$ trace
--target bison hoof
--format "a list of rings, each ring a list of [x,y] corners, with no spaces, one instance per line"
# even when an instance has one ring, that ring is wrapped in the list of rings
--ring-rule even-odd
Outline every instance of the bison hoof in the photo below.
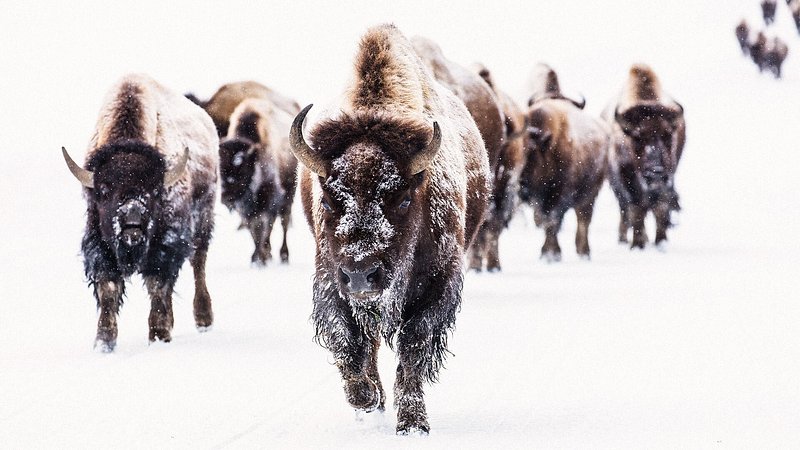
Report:
[[[116,345],[116,341],[114,340],[107,341],[100,338],[96,338],[94,345],[94,349],[101,353],[112,353]]]
[[[578,254],[579,258],[580,259],[584,261],[591,261],[590,253],[586,252],[587,253],[580,253]]]
[[[213,316],[210,312],[206,314],[196,314],[195,317],[196,328],[202,332],[210,330],[212,326],[213,322]]]
[[[540,259],[544,259],[547,263],[552,263],[561,261],[561,251],[547,250],[542,252]]]
[[[406,436],[425,436],[429,435],[429,426],[426,420],[423,419],[417,423],[408,423],[404,421],[398,421],[396,429],[396,434]]]
[[[365,412],[370,412],[383,407],[381,396],[378,387],[370,380],[364,377],[364,379],[348,381],[346,383],[345,390],[348,402],[351,406],[357,410],[361,410]]]
[[[171,334],[170,330],[164,329],[155,328],[151,328],[149,334],[149,341],[152,342],[158,341],[167,342],[171,342]]]
[[[490,273],[497,273],[501,271],[501,266],[497,265],[498,266],[489,266],[487,267],[487,271]]]

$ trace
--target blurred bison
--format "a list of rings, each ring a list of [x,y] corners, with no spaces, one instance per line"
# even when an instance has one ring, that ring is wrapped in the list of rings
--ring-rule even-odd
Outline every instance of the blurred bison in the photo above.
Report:
[[[798,32],[800,32],[800,0],[792,0],[787,4],[789,4],[789,8]]]
[[[288,138],[292,115],[278,108],[267,99],[247,98],[238,105],[231,116],[228,134],[220,143],[220,169],[222,192],[221,196],[223,204],[231,210],[236,210],[242,218],[242,225],[248,228],[253,238],[255,249],[250,260],[255,264],[264,265],[271,257],[270,235],[276,218],[280,216],[283,229],[283,240],[280,252],[281,262],[288,262],[289,253],[286,239],[291,217],[291,209],[296,189],[296,173],[297,161],[290,149]]]
[[[581,257],[589,258],[588,229],[593,213],[594,202],[603,183],[606,168],[609,139],[607,126],[582,110],[580,105],[563,97],[559,91],[553,91],[551,83],[543,83],[531,96],[532,102],[527,112],[528,133],[526,137],[527,159],[521,175],[520,197],[533,207],[536,224],[545,229],[545,241],[541,251],[541,257],[551,261],[561,260],[561,251],[557,238],[565,213],[570,209],[575,209],[578,223],[576,238],[576,250]],[[555,72],[548,68],[547,79],[558,82]]]
[[[679,198],[674,186],[674,176],[684,148],[686,130],[682,106],[663,92],[659,79],[648,65],[636,64],[630,69],[628,78],[619,97],[604,112],[604,117],[612,127],[612,147],[609,157],[609,181],[619,203],[621,218],[619,228],[619,242],[628,242],[627,229],[633,228],[631,247],[643,248],[648,241],[643,221],[648,211],[652,211],[656,219],[656,245],[667,239],[666,229],[670,226],[670,211],[679,210]]]
[[[777,6],[777,0],[762,0],[761,4],[762,14],[766,25],[774,24],[776,10]]]
[[[582,99],[580,102],[566,97],[562,94],[559,81],[556,73],[549,65],[542,63],[538,63],[534,68],[529,78],[528,87],[531,94],[528,101],[528,107],[541,100],[548,99],[556,99],[565,100],[571,103],[579,109],[584,109],[585,105],[585,99]]]
[[[62,148],[63,155],[72,174],[82,183],[87,203],[87,224],[82,244],[85,272],[100,309],[96,343],[102,351],[113,351],[118,333],[117,317],[125,291],[125,279],[137,272],[142,275],[151,300],[149,323],[149,340],[170,341],[173,324],[172,295],[175,282],[184,260],[191,257],[195,280],[194,313],[196,325],[201,331],[212,325],[211,301],[205,283],[205,261],[214,223],[213,210],[216,192],[218,139],[212,121],[202,110],[183,97],[168,90],[145,75],[127,75],[110,90],[102,107],[86,158],[85,169],[76,164]]]
[[[735,29],[735,34],[743,55],[747,56],[749,53],[751,43],[749,42],[750,29],[745,19],[743,19],[737,26]]]
[[[479,233],[471,248],[470,268],[481,270],[484,259],[487,271],[497,271],[501,269],[499,254],[499,236],[511,219],[517,207],[520,175],[526,159],[525,154],[524,135],[526,131],[525,114],[511,97],[497,88],[489,70],[480,64],[476,64],[475,70],[495,92],[504,115],[505,131],[494,176],[492,195],[487,216],[481,229],[485,234]]]
[[[354,77],[337,112],[311,126],[308,143],[303,136],[302,126],[310,105],[295,118],[290,135],[292,150],[301,163],[301,196],[306,216],[316,240],[316,271],[313,288],[313,318],[318,341],[332,352],[344,381],[347,400],[356,410],[369,411],[384,408],[385,396],[377,371],[377,355],[381,337],[396,347],[399,361],[394,389],[398,434],[427,433],[429,428],[423,394],[423,383],[435,381],[447,352],[447,340],[461,302],[464,252],[483,219],[489,195],[487,156],[480,133],[463,102],[434,80],[408,41],[393,25],[370,28],[362,38],[355,60]]]
[[[497,172],[506,132],[505,117],[500,100],[492,89],[479,75],[460,65],[447,59],[438,45],[429,39],[417,36],[411,39],[417,53],[430,70],[438,82],[448,88],[463,101],[475,122],[483,138],[490,166],[492,184],[497,188],[494,176]],[[481,226],[471,247],[470,269],[481,271],[488,247],[492,245],[497,233],[497,225],[505,222],[503,210],[490,206],[487,216],[487,221]],[[499,269],[499,262],[488,261],[487,269],[492,270]],[[489,205],[494,205],[497,201],[492,201]]]
[[[751,45],[750,52],[752,59],[759,69],[760,72],[767,70],[771,72],[777,78],[781,78],[782,74],[781,70],[783,62],[788,54],[788,47],[784,41],[777,37],[771,39],[767,39],[763,32],[759,32],[754,43]]]
[[[255,81],[243,81],[225,84],[218,89],[207,102],[200,100],[193,94],[189,93],[185,96],[203,108],[212,119],[218,131],[218,137],[223,138],[229,130],[230,118],[235,108],[244,100],[250,98],[266,99],[275,107],[295,116],[300,110],[299,104],[293,100]]]

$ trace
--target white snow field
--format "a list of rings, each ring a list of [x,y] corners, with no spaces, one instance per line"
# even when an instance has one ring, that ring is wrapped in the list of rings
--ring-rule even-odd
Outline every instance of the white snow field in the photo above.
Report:
[[[783,1],[778,2],[777,22],[768,32],[782,36],[791,46],[782,81],[776,81],[742,57],[732,30],[743,16],[763,27],[758,0],[441,2],[361,2],[152,1],[4,2],[0,5],[0,205],[0,448],[612,448],[800,448],[800,176],[800,40]],[[437,384],[425,388],[431,431],[427,438],[396,436],[391,393],[385,414],[371,413],[358,422],[346,401],[331,355],[312,341],[311,310],[313,240],[297,203],[290,238],[291,264],[250,268],[251,239],[220,204],[207,270],[215,317],[214,330],[200,335],[193,326],[191,269],[185,265],[177,286],[173,342],[147,344],[148,301],[139,277],[130,280],[114,354],[93,351],[97,314],[79,253],[86,208],[79,184],[68,172],[59,152],[62,145],[81,161],[105,90],[124,72],[146,72],[174,90],[207,97],[224,82],[254,78],[305,103],[325,104],[339,93],[350,72],[357,41],[369,25],[393,21],[409,36],[423,34],[438,42],[449,58],[465,65],[478,60],[493,70],[496,81],[522,104],[528,73],[539,60],[554,66],[567,93],[586,95],[588,111],[596,115],[619,90],[631,63],[648,62],[660,75],[665,89],[685,106],[689,137],[676,182],[684,210],[665,250],[630,251],[616,243],[617,205],[607,186],[601,193],[590,230],[591,262],[581,261],[574,252],[575,221],[572,212],[560,235],[564,261],[550,265],[538,259],[543,237],[523,208],[501,239],[502,273],[467,275],[450,356]],[[381,348],[380,365],[384,386],[392,387],[396,360],[389,348]]]

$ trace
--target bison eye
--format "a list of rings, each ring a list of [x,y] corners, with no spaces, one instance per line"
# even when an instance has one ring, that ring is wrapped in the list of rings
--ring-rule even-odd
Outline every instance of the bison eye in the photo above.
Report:
[[[322,206],[324,210],[329,212],[333,210],[332,209],[329,203],[323,198],[321,201]]]
[[[409,206],[411,202],[411,198],[408,196],[406,196],[400,204],[399,207],[401,209],[407,209]]]

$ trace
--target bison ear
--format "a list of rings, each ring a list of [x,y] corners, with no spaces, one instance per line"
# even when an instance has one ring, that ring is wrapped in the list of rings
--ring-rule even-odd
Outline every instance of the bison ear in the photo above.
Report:
[[[441,144],[441,131],[437,122],[433,121],[433,136],[426,146],[414,155],[412,157],[409,163],[407,171],[409,176],[417,175],[428,168],[437,154]]]
[[[94,174],[90,171],[83,168],[76,163],[74,161],[69,155],[65,148],[66,147],[62,147],[62,154],[69,169],[73,176],[80,181],[83,186],[90,189],[94,188],[94,183],[93,178]]]

